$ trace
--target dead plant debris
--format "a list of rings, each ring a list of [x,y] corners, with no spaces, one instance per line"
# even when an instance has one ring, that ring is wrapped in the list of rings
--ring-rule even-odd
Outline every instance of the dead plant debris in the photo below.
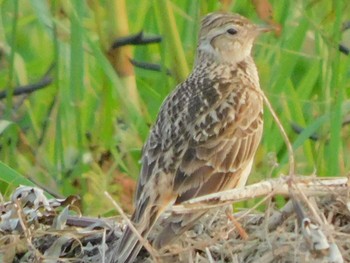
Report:
[[[261,212],[254,208],[232,212],[232,205],[218,206],[210,210],[195,226],[192,230],[188,231],[174,244],[158,252],[162,262],[291,262],[350,262],[350,202],[348,191],[347,178],[337,185],[324,184],[327,194],[321,194],[320,187],[322,179],[313,179],[318,191],[314,192],[307,191],[298,184],[290,188],[290,192],[286,197],[287,202],[283,207],[278,209],[273,202],[275,191],[265,197],[266,211]],[[9,201],[0,203],[0,262],[113,262],[113,252],[125,225],[122,219],[81,217],[74,204],[76,197],[69,197],[63,200],[48,198],[40,188],[21,186],[15,190]],[[142,250],[135,262],[153,262],[146,250]],[[161,221],[156,228],[154,234],[161,229]]]

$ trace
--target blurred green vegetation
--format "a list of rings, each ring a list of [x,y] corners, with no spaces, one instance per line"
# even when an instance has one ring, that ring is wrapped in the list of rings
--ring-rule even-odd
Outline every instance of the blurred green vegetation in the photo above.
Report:
[[[42,1],[0,0],[0,89],[8,95],[0,100],[0,192],[5,196],[19,184],[28,183],[27,179],[58,195],[80,194],[84,213],[92,215],[107,213],[111,206],[104,198],[103,191],[108,190],[129,210],[132,197],[133,181],[137,178],[142,145],[165,97],[189,72],[193,64],[200,18],[207,13],[224,8],[241,14],[258,23],[266,23],[262,10],[267,1],[223,1],[195,0],[191,1],[147,0],[60,0]],[[329,1],[325,0],[309,1],[269,0],[273,16],[270,22],[281,25],[281,34],[266,34],[259,39],[254,50],[255,61],[259,69],[262,87],[278,114],[294,146],[299,174],[310,174],[314,172],[319,176],[344,176],[350,172],[350,125],[346,125],[350,115],[350,57],[338,51],[340,42],[350,48],[350,30],[342,32],[343,25],[350,20],[350,4],[349,0]],[[287,173],[288,163],[286,148],[279,131],[270,114],[266,110],[264,138],[256,158],[256,165],[250,181],[254,182],[283,173]],[[112,49],[111,44],[118,38],[141,32],[148,37],[160,35],[163,42]],[[17,87],[39,82],[52,65],[52,69],[47,75],[53,79],[50,85],[31,94],[17,96],[12,93]],[[137,61],[159,64],[162,70],[158,72],[133,67],[129,61],[130,57]],[[300,135],[292,129],[292,124],[298,124],[302,129]],[[317,141],[309,140],[310,135],[318,136]],[[172,72],[171,77],[167,73],[167,68]]]

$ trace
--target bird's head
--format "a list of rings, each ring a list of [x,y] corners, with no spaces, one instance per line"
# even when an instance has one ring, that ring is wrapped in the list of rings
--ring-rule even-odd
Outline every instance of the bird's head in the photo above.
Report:
[[[214,59],[219,62],[237,63],[243,60],[250,55],[254,40],[262,32],[269,31],[269,28],[260,26],[254,24],[246,18],[237,14],[225,13],[218,12],[209,14],[203,18],[199,35],[198,54],[201,57],[209,57]]]

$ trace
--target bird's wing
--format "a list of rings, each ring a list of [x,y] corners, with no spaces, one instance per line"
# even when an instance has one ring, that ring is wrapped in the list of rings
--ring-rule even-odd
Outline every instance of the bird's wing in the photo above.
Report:
[[[142,166],[138,182],[135,199],[135,207],[139,207],[146,187],[165,174],[174,174],[187,147],[192,135],[191,133],[195,124],[200,116],[206,114],[214,105],[219,104],[222,99],[228,94],[228,89],[224,90],[222,94],[214,93],[217,80],[207,78],[203,76],[198,77],[198,74],[193,74],[184,82],[178,85],[172,94],[170,94],[164,102],[158,115],[156,123],[152,129],[148,139],[144,146],[142,156]],[[229,84],[222,84],[223,88],[229,86]]]
[[[198,119],[193,129],[193,135],[186,150],[176,173],[174,180],[174,189],[178,194],[177,203],[199,196],[234,187],[243,179],[245,181],[247,175],[250,171],[250,167],[254,156],[262,135],[262,101],[261,97],[257,91],[242,87],[234,90],[220,107],[213,108],[205,115]]]

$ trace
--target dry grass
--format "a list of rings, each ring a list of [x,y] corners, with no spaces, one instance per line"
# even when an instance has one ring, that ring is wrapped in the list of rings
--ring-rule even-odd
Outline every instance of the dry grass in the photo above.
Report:
[[[229,206],[222,206],[220,201],[218,207],[211,209],[195,226],[192,230],[186,232],[178,241],[162,251],[158,251],[162,262],[350,262],[350,249],[347,241],[350,237],[350,217],[347,178],[342,178],[331,186],[318,179],[307,180],[306,188],[301,187],[304,177],[296,183],[291,183],[290,199],[283,208],[277,209],[274,204],[275,194],[282,191],[275,190],[266,195],[263,201],[266,205],[265,213],[258,212],[254,208],[233,213]],[[74,208],[75,198],[71,197],[64,200],[47,199],[39,188],[22,187],[13,192],[11,201],[2,203],[0,227],[0,262],[7,262],[65,262],[110,262],[113,255],[113,249],[116,245],[124,227],[122,220],[100,219],[79,217]],[[152,261],[147,251],[142,250],[136,262]],[[209,202],[196,203],[197,209],[205,209]],[[249,198],[250,186],[239,192],[248,192],[245,198]],[[312,185],[316,185],[317,191],[308,191]],[[213,207],[213,198],[209,199]],[[185,204],[183,212],[187,212]],[[323,184],[324,191],[320,190]]]

